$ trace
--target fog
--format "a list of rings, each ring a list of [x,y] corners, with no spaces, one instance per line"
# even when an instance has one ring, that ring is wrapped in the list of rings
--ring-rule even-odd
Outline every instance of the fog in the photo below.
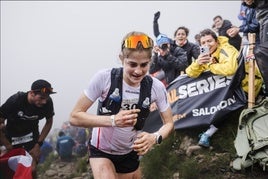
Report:
[[[237,17],[240,7],[240,1],[144,1],[117,1],[77,1],[1,1],[1,106],[7,99],[7,98],[18,91],[26,91],[30,90],[32,82],[41,78],[50,82],[57,93],[52,95],[55,111],[53,128],[59,128],[64,121],[68,121],[69,115],[76,101],[88,83],[92,75],[97,71],[103,68],[117,67],[121,65],[118,57],[120,50],[121,41],[124,35],[133,30],[145,32],[154,39],[153,32],[153,19],[155,11],[160,11],[161,15],[159,20],[160,32],[164,33],[173,38],[174,31],[180,26],[185,26],[190,29],[189,40],[194,42],[194,35],[203,29],[212,27],[213,17],[220,14],[224,19],[228,19],[235,25],[241,25]],[[94,107],[90,112],[96,112]],[[45,120],[42,120],[41,126]]]

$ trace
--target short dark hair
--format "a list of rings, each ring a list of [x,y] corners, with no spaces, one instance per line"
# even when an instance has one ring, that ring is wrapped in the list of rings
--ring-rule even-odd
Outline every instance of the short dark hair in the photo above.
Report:
[[[64,136],[66,134],[62,131],[61,130],[58,134],[59,137]]]
[[[214,19],[220,18],[222,21],[222,17],[219,15],[218,15],[214,17],[213,20],[214,21],[216,20]]]
[[[181,27],[178,27],[174,34],[174,38],[175,37],[179,29],[180,30],[181,29],[185,31],[187,38],[189,34],[189,29],[188,28],[184,26],[179,26]]]
[[[216,42],[217,40],[217,36],[215,32],[213,30],[209,29],[205,29],[200,32],[200,36],[203,37],[207,35],[211,35],[215,40]]]

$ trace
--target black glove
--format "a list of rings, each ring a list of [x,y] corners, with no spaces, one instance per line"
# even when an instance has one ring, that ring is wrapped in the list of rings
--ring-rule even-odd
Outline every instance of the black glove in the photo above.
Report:
[[[160,11],[157,11],[154,15],[154,22],[157,22],[160,16]]]

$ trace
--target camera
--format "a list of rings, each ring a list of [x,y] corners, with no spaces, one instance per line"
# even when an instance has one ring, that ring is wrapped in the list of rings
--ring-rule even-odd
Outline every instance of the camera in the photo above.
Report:
[[[205,46],[201,46],[200,49],[200,54],[209,54],[210,52],[209,51],[209,47]]]
[[[162,44],[160,48],[164,51],[168,49],[168,44],[163,44],[163,46]]]

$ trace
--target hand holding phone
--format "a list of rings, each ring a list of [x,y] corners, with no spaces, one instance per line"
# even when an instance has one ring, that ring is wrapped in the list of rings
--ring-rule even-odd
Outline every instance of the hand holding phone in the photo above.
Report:
[[[209,55],[210,54],[209,49],[209,47],[205,46],[201,46],[200,49],[200,54],[205,54]]]
[[[200,55],[197,60],[200,65],[209,63],[210,61],[210,54],[209,47],[205,46],[201,46],[200,49]]]

